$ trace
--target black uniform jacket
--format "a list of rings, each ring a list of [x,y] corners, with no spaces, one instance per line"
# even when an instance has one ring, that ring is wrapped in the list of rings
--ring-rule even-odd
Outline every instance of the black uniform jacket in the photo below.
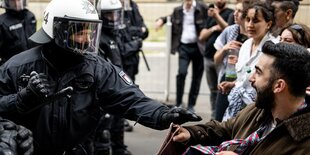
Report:
[[[16,55],[0,67],[0,115],[10,119],[32,130],[34,134],[36,154],[61,154],[63,150],[70,149],[83,141],[90,132],[94,130],[101,115],[100,108],[104,108],[107,112],[118,115],[122,115],[126,118],[137,121],[139,123],[155,129],[161,128],[159,121],[163,111],[169,109],[160,103],[145,96],[130,80],[124,72],[99,56],[91,54],[85,54],[81,62],[61,72],[57,71],[53,65],[47,60],[42,45]],[[55,93],[64,88],[72,86],[74,90],[71,97],[62,97],[42,103],[34,103],[42,106],[26,114],[19,113],[16,107],[17,101],[17,92],[27,85],[23,75],[28,75],[33,71],[40,73],[45,73],[48,77],[51,87],[50,95]],[[68,58],[68,62],[73,61]]]
[[[4,62],[14,55],[26,50],[29,49],[34,46],[34,43],[27,39],[35,32],[36,32],[36,21],[35,17],[33,13],[26,9],[19,12],[8,10],[4,14],[0,15],[0,57],[2,60],[2,62]]]

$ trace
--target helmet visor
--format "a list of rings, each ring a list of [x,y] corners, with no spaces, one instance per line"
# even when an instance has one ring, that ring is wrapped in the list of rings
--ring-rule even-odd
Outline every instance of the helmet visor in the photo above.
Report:
[[[101,30],[101,21],[89,21],[73,20],[69,20],[65,21],[66,18],[59,18],[55,17],[54,22],[54,28],[55,42],[59,45],[63,46],[66,49],[68,49],[78,54],[82,54],[86,52],[97,52],[99,43],[99,38]]]
[[[112,29],[118,29],[120,26],[122,22],[122,10],[120,9],[116,9],[118,10],[111,10],[107,11],[101,10],[100,15],[101,18],[103,23],[102,22],[104,28],[105,27]]]
[[[24,9],[26,6],[26,1],[28,0],[0,0],[0,7],[7,9],[19,11]]]

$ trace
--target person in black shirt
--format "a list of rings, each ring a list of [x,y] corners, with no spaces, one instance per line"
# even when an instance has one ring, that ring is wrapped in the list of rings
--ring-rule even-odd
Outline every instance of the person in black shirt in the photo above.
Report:
[[[185,0],[182,4],[174,9],[171,15],[172,31],[171,50],[171,54],[178,52],[178,72],[176,78],[176,102],[175,106],[180,107],[183,103],[183,98],[185,86],[185,81],[187,74],[189,64],[192,63],[192,75],[191,86],[188,99],[188,104],[187,109],[193,112],[195,111],[194,108],[199,93],[201,81],[203,73],[203,59],[202,52],[199,47],[198,37],[203,27],[205,20],[207,17],[207,12],[206,14],[207,7],[204,3],[200,1],[190,0]],[[156,31],[160,28],[166,23],[168,18],[167,17],[162,17],[156,20],[155,27]]]

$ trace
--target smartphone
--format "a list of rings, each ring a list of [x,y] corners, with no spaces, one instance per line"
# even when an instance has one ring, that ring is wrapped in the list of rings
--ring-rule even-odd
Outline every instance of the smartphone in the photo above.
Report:
[[[209,4],[209,8],[214,8],[214,4]]]
[[[247,36],[243,34],[239,34],[236,40],[237,41],[241,42],[241,43],[245,42],[248,38]]]

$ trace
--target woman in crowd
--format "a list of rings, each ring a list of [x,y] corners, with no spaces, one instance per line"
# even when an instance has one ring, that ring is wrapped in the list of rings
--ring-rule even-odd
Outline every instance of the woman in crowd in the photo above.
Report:
[[[297,23],[286,26],[288,27],[283,28],[280,34],[280,40],[281,42],[285,42],[294,44],[298,44],[303,46],[307,48],[310,48],[310,28],[307,26],[303,24],[295,24]]]
[[[229,51],[235,50],[239,50],[242,44],[247,38],[245,29],[244,24],[244,18],[242,17],[243,7],[242,3],[238,2],[235,9],[234,14],[234,20],[235,24],[225,28],[218,38],[216,40],[214,44],[214,46],[217,50],[217,51],[214,56],[214,61],[217,66],[219,66],[219,73],[218,78],[219,76],[218,83],[219,81],[218,90],[219,90],[216,101],[215,108],[215,120],[221,121],[228,104],[227,96],[231,89],[234,85],[234,81],[226,81],[225,78],[225,73],[227,65],[228,57],[232,52]]]
[[[236,65],[237,78],[235,82],[235,85],[231,91],[228,96],[229,105],[224,114],[223,121],[234,116],[243,108],[247,105],[253,103],[256,97],[256,92],[249,81],[249,77],[262,53],[261,50],[263,44],[268,40],[274,40],[276,43],[276,39],[269,33],[273,25],[273,16],[272,11],[268,9],[267,4],[258,2],[252,5],[245,9],[243,15],[245,18],[245,26],[247,34],[250,39],[246,40],[242,45],[239,51],[238,61]]]
[[[293,44],[298,44],[303,46],[307,48],[309,52],[310,44],[310,28],[307,26],[303,24],[296,24],[296,23],[287,26],[283,28],[280,34],[280,40],[281,42],[285,42]],[[310,87],[308,87],[306,91],[306,96],[305,98],[307,103],[310,103]]]

